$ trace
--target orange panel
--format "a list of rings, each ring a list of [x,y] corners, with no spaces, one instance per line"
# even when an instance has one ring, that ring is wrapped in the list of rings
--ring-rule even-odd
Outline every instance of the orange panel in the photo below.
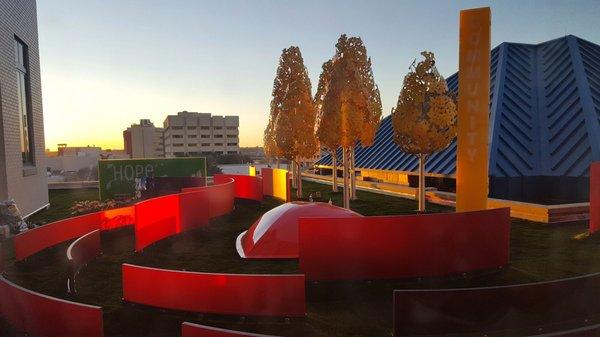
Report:
[[[456,209],[459,212],[487,209],[488,183],[488,177],[489,107],[490,77],[490,27],[491,13],[489,7],[460,11],[459,73],[458,122],[456,186]]]

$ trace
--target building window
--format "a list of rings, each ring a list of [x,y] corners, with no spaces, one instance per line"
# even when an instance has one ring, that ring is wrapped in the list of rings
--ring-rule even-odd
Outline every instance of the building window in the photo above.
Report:
[[[195,143],[188,143],[188,147],[194,147],[198,145]]]
[[[181,135],[174,135],[171,137],[176,138],[183,138],[183,136]]]
[[[237,154],[237,151],[229,151],[226,153],[231,154]]]
[[[223,135],[214,135],[214,138],[223,138]]]
[[[210,146],[210,143],[202,143],[201,146]]]
[[[237,146],[237,143],[229,143],[226,145],[231,146]]]
[[[196,127],[194,126],[189,126],[188,125],[187,130],[196,130]]]
[[[239,128],[235,127],[228,127],[225,129],[230,130],[236,130]]]
[[[19,125],[21,145],[22,161],[25,164],[34,165],[33,146],[34,146],[34,142],[32,126],[32,118],[29,106],[30,98],[30,93],[28,67],[28,50],[26,45],[22,41],[15,37],[15,64],[17,84],[19,120]]]
[[[183,144],[181,143],[176,143],[172,145],[175,147],[183,147]]]
[[[184,128],[181,126],[172,126],[171,129],[174,130],[181,130]]]
[[[197,135],[188,135],[188,138],[197,138]]]
[[[214,127],[215,130],[222,130],[222,127],[218,126]]]
[[[227,135],[227,138],[237,138],[237,135]]]
[[[224,144],[220,143],[216,143],[213,145],[217,146],[221,146]]]
[[[201,135],[201,138],[210,138],[210,135]]]
[[[211,128],[208,126],[201,126],[200,129],[203,130],[208,130]]]

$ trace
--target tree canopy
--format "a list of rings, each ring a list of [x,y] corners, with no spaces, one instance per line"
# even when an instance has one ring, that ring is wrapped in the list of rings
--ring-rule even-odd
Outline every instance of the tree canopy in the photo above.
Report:
[[[399,96],[396,108],[392,112],[392,119],[394,130],[394,140],[404,152],[417,155],[429,154],[446,148],[456,136],[456,106],[454,97],[449,93],[445,79],[439,74],[435,66],[434,54],[430,52],[422,52],[421,54],[425,59],[421,61],[405,76],[402,89]]]

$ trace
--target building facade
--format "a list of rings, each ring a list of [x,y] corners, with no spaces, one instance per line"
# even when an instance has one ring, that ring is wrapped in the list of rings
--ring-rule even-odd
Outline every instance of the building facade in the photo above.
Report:
[[[46,170],[43,117],[36,5],[35,0],[22,0],[16,1],[0,0],[0,113],[0,200],[14,199],[23,215],[28,215],[49,205]]]
[[[123,132],[124,142],[124,147],[127,154],[132,158],[160,158],[165,157],[164,138],[163,128],[158,128],[148,119],[141,119],[139,124],[133,124]]]
[[[213,116],[209,113],[203,113],[182,111],[175,115],[168,115],[164,122],[164,145],[166,157],[198,156],[209,154],[239,154],[239,116]]]

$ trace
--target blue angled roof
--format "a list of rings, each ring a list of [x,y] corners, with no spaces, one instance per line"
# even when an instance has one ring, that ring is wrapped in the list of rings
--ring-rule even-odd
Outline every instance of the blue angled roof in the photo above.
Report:
[[[551,176],[579,177],[588,175],[590,162],[600,160],[600,46],[574,36],[570,35],[535,45],[515,43],[502,43],[491,51],[490,102],[490,148],[489,175],[496,177]],[[356,151],[356,168],[361,168],[415,172],[418,166],[416,157],[405,153],[394,144],[391,117],[387,116],[382,121],[376,134],[374,146],[366,148],[358,145]],[[430,174],[454,175],[456,170],[456,141],[447,148],[429,157],[425,171]],[[458,72],[447,79],[449,89],[458,92]],[[327,155],[318,161],[317,165],[331,166],[331,156]],[[337,158],[341,158],[340,150]]]

